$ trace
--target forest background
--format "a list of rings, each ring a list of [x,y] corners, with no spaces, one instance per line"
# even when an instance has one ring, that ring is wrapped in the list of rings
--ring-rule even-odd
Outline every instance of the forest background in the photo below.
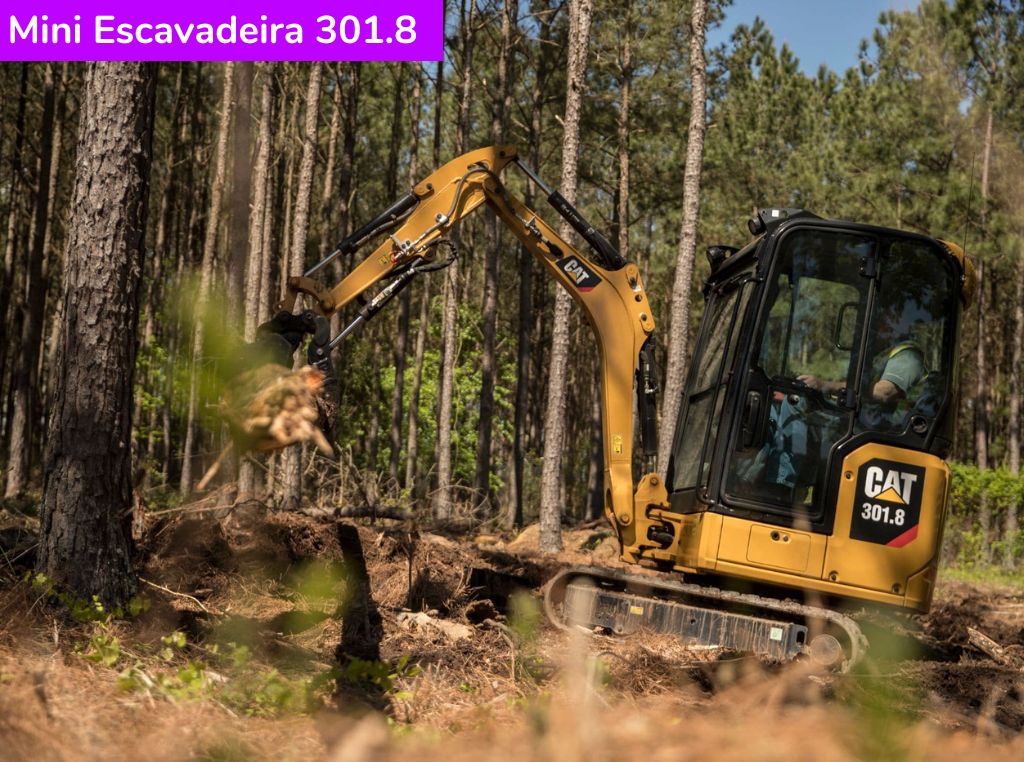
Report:
[[[174,63],[154,68],[149,182],[138,334],[123,341],[137,344],[132,424],[133,487],[140,505],[154,511],[186,500],[227,441],[214,407],[232,336],[252,337],[281,292],[283,279],[319,260],[339,239],[386,206],[431,169],[469,148],[508,141],[554,186],[562,160],[570,26],[567,3],[542,0],[465,0],[447,3],[446,60],[440,63]],[[980,269],[980,289],[963,329],[952,526],[947,529],[947,554],[962,565],[1016,567],[1024,548],[1019,528],[1024,284],[1024,9],[1015,0],[924,0],[916,10],[883,12],[855,67],[805,73],[790,48],[776,43],[768,20],[738,26],[725,43],[709,48],[697,246],[745,243],[747,217],[764,206],[801,207],[822,215],[896,227],[963,242]],[[312,511],[351,506],[395,507],[481,525],[504,526],[535,521],[542,491],[545,415],[556,288],[500,227],[481,215],[462,224],[459,266],[419,282],[340,351],[339,462],[308,452],[228,465],[223,500],[250,499]],[[19,507],[39,503],[59,337],[85,64],[7,63],[0,66],[0,425],[5,499]],[[577,199],[585,213],[641,269],[659,324],[659,356],[664,358],[683,219],[683,178],[691,104],[689,5],[682,2],[596,0],[584,62]],[[601,476],[596,346],[578,312],[572,312],[565,387],[566,427],[561,467],[553,479],[567,521],[586,520],[600,514]],[[706,265],[698,256],[685,340],[691,341],[702,309],[699,289]],[[713,30],[723,19],[724,3],[711,2],[705,24]],[[511,190],[530,200],[530,188],[514,177]],[[350,259],[336,262],[331,279],[352,267]]]

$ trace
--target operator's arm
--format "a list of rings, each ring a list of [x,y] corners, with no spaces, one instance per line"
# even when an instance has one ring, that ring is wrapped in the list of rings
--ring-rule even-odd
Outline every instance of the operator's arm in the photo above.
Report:
[[[896,384],[889,380],[884,379],[877,382],[872,389],[872,396],[878,402],[884,404],[897,400],[905,396],[905,392]]]
[[[911,389],[921,378],[924,374],[924,368],[922,358],[918,350],[912,347],[908,347],[889,358],[881,377],[874,385],[872,389],[872,396],[878,403],[883,404],[895,402],[906,397]]]
[[[833,394],[838,392],[846,386],[845,380],[831,380],[821,379],[812,374],[802,374],[796,378],[809,387],[813,389],[819,390],[827,394]]]

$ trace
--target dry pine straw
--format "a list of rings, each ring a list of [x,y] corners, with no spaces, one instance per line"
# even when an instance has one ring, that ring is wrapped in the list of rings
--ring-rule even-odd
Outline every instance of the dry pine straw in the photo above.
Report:
[[[343,715],[349,707],[334,700],[318,717],[243,718],[212,701],[171,703],[118,690],[115,671],[91,664],[72,652],[72,644],[88,635],[84,625],[64,626],[22,585],[8,585],[0,597],[0,747],[9,759],[188,759],[208,752],[248,759],[462,759],[494,758],[620,760],[734,759],[850,759],[875,757],[885,747],[895,756],[925,760],[1024,759],[1024,741],[999,724],[995,704],[982,702],[973,713],[949,700],[937,700],[921,708],[917,719],[879,718],[861,704],[846,704],[798,668],[766,670],[750,660],[711,663],[718,654],[690,651],[669,638],[572,640],[546,629],[536,639],[520,642],[499,626],[479,625],[470,640],[453,644],[434,628],[402,628],[395,616],[409,598],[409,537],[398,531],[383,532],[365,526],[358,531],[383,625],[382,657],[391,661],[407,653],[423,672],[400,681],[385,710],[395,724],[388,727],[379,714],[360,721]],[[271,517],[263,526],[226,532],[213,542],[206,536],[155,547],[146,578],[183,592],[206,586],[205,605],[263,621],[293,606],[272,574],[259,576],[239,558],[260,558],[274,570],[311,558],[340,558],[335,527],[292,515]],[[412,555],[415,596],[437,615],[459,620],[473,597],[464,569],[488,561],[468,542],[417,542]],[[341,632],[336,620],[332,619],[283,640],[329,663]],[[133,637],[158,638],[160,628],[119,624],[118,633],[130,649]],[[956,589],[956,606],[985,595]],[[934,618],[954,632],[942,605]],[[190,602],[175,597],[168,605],[188,606]],[[996,623],[985,622],[990,631],[1005,634]]]

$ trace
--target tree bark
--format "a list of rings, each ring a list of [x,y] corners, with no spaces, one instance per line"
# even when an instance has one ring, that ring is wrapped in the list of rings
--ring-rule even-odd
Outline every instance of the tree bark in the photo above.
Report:
[[[41,347],[46,288],[43,275],[44,247],[50,201],[55,102],[55,83],[52,64],[44,64],[43,114],[39,134],[41,139],[34,221],[31,242],[24,266],[26,274],[24,316],[19,352],[13,378],[13,410],[5,497],[13,497],[22,491],[27,477],[32,447],[33,398],[38,381],[38,363]]]
[[[235,66],[234,62],[227,62],[224,68],[220,118],[217,136],[215,166],[209,202],[200,272],[199,287],[195,302],[191,369],[185,443],[183,450],[180,489],[183,497],[190,495],[193,484],[193,459],[199,433],[198,420],[199,393],[204,347],[204,324],[207,318],[207,308],[213,280],[213,270],[226,174],[228,140],[231,119],[233,86]]]
[[[705,132],[706,64],[704,46],[707,6],[706,0],[694,0],[691,11],[689,52],[691,77],[691,102],[683,185],[683,210],[671,303],[668,342],[668,355],[658,451],[658,469],[663,476],[667,468],[687,373],[689,319],[699,208],[704,136]]]
[[[988,313],[986,294],[988,282],[985,276],[986,264],[983,256],[977,259],[977,299],[976,389],[974,405],[974,425],[976,462],[979,469],[984,470],[989,467],[988,448],[989,440],[990,400],[988,381],[991,370],[988,366],[987,349],[987,322],[992,318]],[[983,157],[980,192],[981,196],[980,221],[982,241],[987,237],[987,221],[993,130],[993,110],[990,103],[987,108],[986,123],[983,145]],[[982,536],[982,553],[987,564],[992,561],[992,549],[990,539],[993,531],[991,509],[987,496],[983,494],[979,514]]]
[[[565,383],[569,344],[569,316],[571,297],[563,288],[556,288],[544,423],[544,440],[540,516],[540,550],[548,553],[560,551],[562,547],[561,526],[562,504],[562,451],[565,435],[566,394]],[[570,0],[567,76],[560,191],[571,204],[576,202],[579,147],[579,127],[586,70],[593,0]],[[572,241],[573,229],[564,219],[560,224],[559,235],[568,242]]]
[[[318,249],[318,261],[323,260],[330,252],[330,247],[334,240],[334,231],[332,227],[332,211],[336,208],[337,200],[335,196],[335,171],[337,160],[337,151],[342,119],[342,81],[340,70],[335,69],[334,84],[331,95],[331,116],[328,132],[327,151],[324,169],[322,190],[319,214],[320,230]]]
[[[244,340],[251,343],[255,338],[259,317],[263,260],[263,232],[270,160],[270,146],[272,139],[270,128],[273,105],[273,63],[268,62],[261,65],[260,106],[255,164],[252,170],[252,205],[247,210],[248,224],[244,290]],[[252,462],[246,459],[241,462],[239,469],[239,480],[238,501],[250,500],[256,493],[256,474]]]
[[[479,496],[489,504],[493,499],[490,483],[492,456],[492,437],[495,409],[496,341],[498,310],[499,257],[502,225],[496,216],[490,220],[484,267],[484,295],[482,308],[481,387],[479,398],[479,416],[474,485]],[[510,84],[512,57],[512,34],[517,12],[517,0],[504,0],[501,11],[501,43],[498,64],[497,92],[493,96],[491,142],[496,145],[505,142],[506,125],[511,104]]]
[[[619,252],[625,260],[629,258],[629,221],[630,149],[631,87],[633,77],[632,48],[633,21],[631,0],[627,0],[624,10],[625,16],[621,57],[621,77],[619,111],[617,117],[617,150],[618,176],[616,206],[616,235]]]
[[[17,231],[20,209],[21,191],[22,159],[25,129],[25,119],[29,73],[29,65],[24,61],[21,65],[20,88],[14,129],[15,135],[11,161],[11,179],[9,188],[6,233],[4,248],[3,269],[0,273],[0,368],[7,368],[7,356],[9,344],[9,326],[14,324],[7,318],[14,278]],[[0,391],[2,391],[3,379],[0,375]]]
[[[253,81],[253,62],[237,62],[233,116],[231,214],[227,276],[227,303],[232,316],[231,324],[236,325],[242,321],[245,311],[245,284],[244,279],[248,257],[249,208],[252,176],[251,153],[251,108]]]
[[[391,399],[389,438],[390,448],[388,466],[389,477],[393,486],[398,486],[402,438],[404,379],[409,339],[409,326],[411,307],[411,291],[407,288],[399,295],[399,307],[396,317],[396,328],[392,345],[392,352],[394,367],[394,382]],[[403,100],[402,96],[405,82],[406,70],[404,63],[399,63],[395,83],[395,91],[393,95],[392,127],[388,161],[387,194],[389,201],[397,197],[399,153],[400,149]],[[413,145],[418,138],[414,122],[412,139]]]
[[[410,391],[406,445],[406,453],[405,474],[403,486],[415,492],[418,451],[418,441],[419,403],[422,384],[423,369],[431,295],[430,290],[430,280],[424,285],[414,350],[412,385]]]
[[[132,505],[131,464],[131,415],[147,190],[151,153],[154,64],[134,63],[91,63],[87,65],[76,161],[76,181],[65,259],[63,297],[64,313],[45,459],[39,570],[72,595],[85,601],[96,595],[109,609],[124,605],[136,591],[131,563],[130,516]]]
[[[1024,384],[1022,377],[1022,365],[1024,365],[1024,253],[1018,240],[1016,262],[1016,285],[1014,305],[1014,335],[1012,341],[1012,352],[1010,376],[1008,450],[1008,464],[1011,475],[1019,478],[1021,461],[1021,400]],[[1019,529],[1019,501],[1012,499],[1007,509],[1004,527],[1004,543],[1003,564],[1006,569],[1016,568],[1016,540]]]
[[[336,228],[339,238],[349,234],[352,226],[351,213],[351,205],[355,180],[356,137],[361,88],[361,62],[352,62],[349,66],[348,86],[345,99],[345,117],[342,130],[342,154],[340,160],[338,197],[336,206],[338,215]],[[336,258],[331,265],[335,281],[340,281],[347,271],[350,254],[342,258]],[[341,312],[332,316],[332,334],[336,335],[341,329]],[[332,360],[336,366],[341,362],[341,345],[332,352]],[[344,391],[344,378],[339,378],[339,397]]]
[[[419,407],[428,320],[429,316],[431,283],[428,277],[424,284],[413,358],[413,375],[407,417],[405,473],[401,485],[416,494],[416,470],[418,454],[418,435]],[[422,85],[424,77],[424,69],[421,62],[417,67],[417,71],[412,110],[413,149],[410,158],[409,185],[414,185],[418,178],[419,121],[422,110]]]
[[[458,296],[459,264],[456,259],[445,271],[445,296],[442,329],[443,343],[439,385],[437,456],[437,489],[434,495],[434,516],[442,520],[450,519],[453,511],[451,489],[453,472],[451,459],[454,388],[454,374],[457,348]],[[470,124],[471,82],[476,0],[469,0],[468,19],[464,3],[461,11],[462,61],[462,78],[455,146],[455,154],[462,154],[466,149]],[[460,228],[452,235],[457,246],[460,240]]]
[[[299,170],[298,184],[291,238],[291,249],[289,275],[301,277],[305,268],[305,252],[309,226],[309,217],[316,153],[316,144],[322,74],[322,64],[314,61],[311,65],[305,102],[305,113],[302,154]],[[301,501],[303,445],[293,445],[282,452],[283,506],[284,510],[297,510]],[[296,358],[296,368],[305,363],[304,358]]]
[[[248,243],[248,254],[246,263],[244,339],[251,343],[256,337],[256,329],[260,320],[261,285],[264,278],[263,267],[264,226],[266,211],[272,141],[271,122],[274,109],[273,77],[276,64],[270,61],[261,65],[260,112],[257,139],[257,151],[253,173],[252,207],[249,216]]]
[[[531,373],[531,337],[533,322],[536,318],[533,312],[533,281],[534,263],[532,254],[523,246],[520,250],[517,338],[516,394],[513,433],[513,469],[512,492],[508,522],[511,527],[521,527],[524,520],[524,475],[527,446],[527,429],[531,405],[530,380],[539,381]],[[538,19],[540,44],[537,50],[536,70],[531,96],[531,113],[529,131],[530,161],[536,171],[540,170],[540,150],[544,97],[549,70],[548,44],[550,40],[552,11],[539,13]],[[527,206],[533,209],[535,201],[533,184],[527,184],[524,199]]]

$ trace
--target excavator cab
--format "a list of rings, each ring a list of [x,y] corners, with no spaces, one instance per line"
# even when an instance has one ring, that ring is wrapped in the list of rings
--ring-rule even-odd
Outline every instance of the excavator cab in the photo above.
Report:
[[[723,258],[724,246],[708,252],[713,269],[703,289],[707,302],[687,384],[667,476],[671,513],[685,516],[683,534],[715,537],[679,547],[676,566],[778,584],[818,587],[825,592],[922,609],[928,606],[946,505],[948,470],[942,460],[951,449],[956,402],[957,347],[960,319],[973,274],[959,246],[902,231],[822,219],[803,210],[763,210],[750,226],[760,236],[745,248]]]

